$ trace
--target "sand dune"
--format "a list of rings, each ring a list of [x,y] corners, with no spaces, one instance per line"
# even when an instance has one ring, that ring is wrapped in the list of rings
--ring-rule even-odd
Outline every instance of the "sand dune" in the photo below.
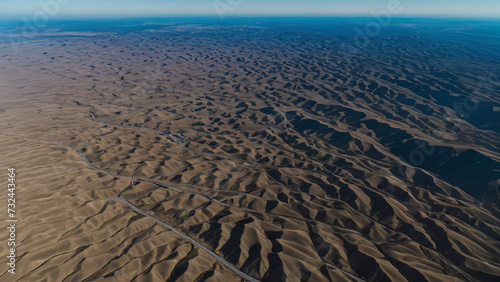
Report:
[[[63,32],[21,43],[15,53],[7,42],[0,43],[0,168],[15,167],[18,172],[18,274],[12,279],[7,272],[5,255],[0,260],[0,281],[236,281],[240,280],[291,281],[498,281],[500,270],[500,215],[498,186],[493,185],[500,179],[500,142],[498,114],[499,97],[475,90],[478,82],[470,74],[476,67],[490,68],[499,57],[475,61],[479,65],[468,71],[450,68],[446,58],[436,58],[441,44],[409,37],[374,38],[371,51],[361,50],[347,59],[338,50],[341,43],[326,43],[320,35],[284,33],[256,28],[237,33],[230,25],[206,30],[190,25],[179,27],[156,27],[163,32],[128,31],[72,37]],[[485,115],[475,112],[463,119],[452,106],[474,91]],[[456,59],[468,51],[450,46],[446,53]],[[411,161],[417,151],[424,155],[423,161]],[[0,237],[7,237],[6,228],[0,228]],[[1,254],[6,252],[6,244],[1,244]]]

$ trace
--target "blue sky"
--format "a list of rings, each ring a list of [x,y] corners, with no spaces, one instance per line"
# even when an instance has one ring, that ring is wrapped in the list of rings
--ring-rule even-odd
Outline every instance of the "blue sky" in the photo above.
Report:
[[[391,14],[402,15],[454,15],[489,16],[500,17],[500,0],[375,0],[259,0],[136,0],[0,0],[0,14],[33,14],[40,11],[44,11],[43,3],[58,3],[56,8],[52,5],[47,5],[49,12],[54,11],[54,16],[72,14],[87,14],[144,15],[179,14],[217,14],[217,7],[227,15],[232,14],[362,14],[368,15],[372,12],[388,11],[391,3],[397,7],[401,6],[402,11]]]

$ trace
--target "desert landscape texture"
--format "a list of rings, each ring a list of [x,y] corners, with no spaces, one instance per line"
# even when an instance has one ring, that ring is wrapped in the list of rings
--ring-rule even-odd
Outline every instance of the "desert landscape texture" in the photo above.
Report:
[[[0,30],[0,185],[7,188],[7,168],[16,168],[17,274],[9,274],[6,220],[0,222],[0,281],[500,281],[500,51],[500,22],[397,21],[375,37],[356,39],[351,30],[360,23],[353,20],[263,19],[174,19],[159,20],[55,22],[39,30],[36,36],[26,37],[17,25],[2,24]],[[0,194],[0,202],[7,202],[7,192]]]

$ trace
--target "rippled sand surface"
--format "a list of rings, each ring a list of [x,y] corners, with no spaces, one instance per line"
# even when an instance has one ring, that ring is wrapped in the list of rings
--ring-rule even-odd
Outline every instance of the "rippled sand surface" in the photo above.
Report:
[[[274,25],[248,20],[197,23],[185,22],[160,25],[105,26],[94,33],[72,26],[40,32],[37,37],[20,40],[15,36],[0,38],[0,169],[16,167],[17,235],[17,272],[9,275],[4,254],[0,259],[0,281],[257,281],[498,281],[500,270],[500,219],[498,183],[500,176],[500,119],[499,54],[491,49],[499,40],[498,28],[481,41],[478,31],[452,30],[438,24],[396,25],[360,46],[349,35],[331,34],[331,30],[347,28],[335,22],[295,29],[290,24]],[[7,238],[6,221],[0,222],[0,237]],[[7,176],[0,176],[1,187],[7,187]],[[0,194],[0,202],[7,202],[7,192]],[[1,254],[8,251],[2,239]]]

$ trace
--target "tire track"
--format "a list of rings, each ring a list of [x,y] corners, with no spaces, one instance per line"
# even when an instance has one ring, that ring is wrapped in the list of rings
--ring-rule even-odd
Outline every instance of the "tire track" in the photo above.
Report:
[[[125,188],[122,192],[115,196],[104,200],[116,200],[125,204],[141,215],[152,218],[158,223],[197,246],[205,251],[221,263],[230,269],[245,280],[255,282],[261,281],[241,271],[233,265],[192,238],[179,231],[158,218],[143,211],[119,196],[128,189],[137,181],[146,182],[163,187],[172,188],[179,191],[187,193],[193,193],[176,187],[166,186],[146,179],[115,175],[105,170],[96,167],[88,160],[84,154],[77,151],[77,150],[58,141],[44,140],[28,137],[16,135],[10,135],[13,136],[45,143],[56,144],[75,152],[86,162],[89,168],[99,171],[109,176],[116,178],[126,178],[132,180],[131,184]],[[223,203],[213,199],[211,199],[219,203],[224,205]]]

